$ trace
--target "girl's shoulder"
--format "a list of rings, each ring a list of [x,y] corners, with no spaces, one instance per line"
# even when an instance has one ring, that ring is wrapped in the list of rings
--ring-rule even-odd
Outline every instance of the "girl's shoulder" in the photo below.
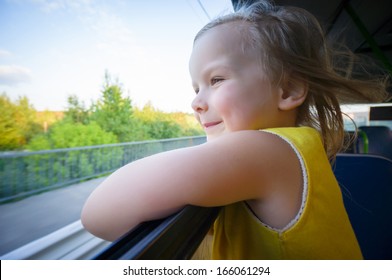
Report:
[[[241,197],[240,194],[247,193],[248,197],[242,197],[242,200],[247,200],[254,214],[262,221],[275,228],[282,228],[291,221],[298,212],[302,201],[301,199],[304,185],[303,175],[304,169],[303,161],[297,148],[296,140],[291,139],[297,135],[309,134],[316,139],[319,137],[317,131],[310,128],[281,128],[257,131],[243,131],[231,133],[223,136],[208,144],[212,146],[219,146],[231,156],[221,160],[226,161],[238,161],[233,164],[233,172],[232,176],[228,176],[226,183],[234,193],[233,197]]]

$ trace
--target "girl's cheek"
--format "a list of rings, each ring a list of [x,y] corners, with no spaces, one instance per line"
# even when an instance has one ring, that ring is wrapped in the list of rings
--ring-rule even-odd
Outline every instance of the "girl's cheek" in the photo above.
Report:
[[[240,105],[238,98],[236,96],[232,90],[232,87],[229,87],[229,86],[224,88],[214,96],[214,101],[215,107],[221,114],[225,115],[232,114],[236,107]]]

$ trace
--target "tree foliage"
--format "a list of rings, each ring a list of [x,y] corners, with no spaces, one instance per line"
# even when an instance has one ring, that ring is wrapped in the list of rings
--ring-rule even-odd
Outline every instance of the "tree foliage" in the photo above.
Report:
[[[14,150],[24,146],[32,137],[42,129],[36,121],[36,112],[35,110],[26,97],[20,97],[16,102],[12,102],[8,96],[4,92],[0,97],[0,136],[0,150]]]
[[[138,122],[145,128],[145,132],[149,139],[162,139],[180,137],[181,135],[181,126],[169,118],[169,115],[157,110],[149,103],[144,106],[142,110],[135,110],[135,117]]]
[[[179,113],[166,113],[154,108],[150,102],[141,109],[132,106],[132,100],[124,95],[122,87],[118,81],[113,82],[107,71],[100,98],[89,108],[75,95],[69,95],[66,112],[37,112],[26,97],[22,97],[13,103],[4,92],[0,97],[0,150],[16,150],[20,149],[39,150],[95,145],[112,143],[171,138],[199,135],[203,134],[202,129],[191,114]]]
[[[141,132],[140,127],[133,118],[133,109],[131,99],[123,96],[123,91],[121,85],[117,82],[113,82],[107,72],[105,76],[105,81],[102,92],[102,97],[93,105],[91,119],[97,122],[105,131],[110,132],[117,136],[118,140],[121,142],[126,142],[135,140],[139,140]]]
[[[65,148],[87,146],[115,143],[117,142],[117,137],[112,133],[104,131],[97,123],[93,122],[87,124],[75,123],[65,120],[52,126],[48,134],[41,134],[36,136],[26,147],[30,150],[37,150],[50,149]]]
[[[69,95],[67,101],[68,101],[68,105],[67,109],[65,113],[65,118],[74,123],[85,124],[89,123],[89,110],[87,110],[83,102],[79,100],[79,98],[75,95]]]

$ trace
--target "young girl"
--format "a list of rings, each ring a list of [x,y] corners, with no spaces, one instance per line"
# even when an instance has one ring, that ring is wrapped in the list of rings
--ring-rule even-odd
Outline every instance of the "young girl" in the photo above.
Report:
[[[385,93],[384,83],[359,81],[341,75],[334,69],[332,54],[326,44],[322,30],[314,17],[302,9],[287,7],[275,7],[267,3],[260,2],[235,13],[216,19],[204,27],[196,36],[189,66],[196,95],[192,104],[197,119],[203,127],[207,136],[207,144],[162,153],[130,163],[112,174],[91,194],[82,212],[82,221],[87,230],[104,239],[113,240],[119,237],[141,222],[164,217],[177,211],[186,205],[211,206],[223,206],[214,226],[213,258],[220,259],[360,259],[362,255],[344,207],[340,188],[333,174],[330,162],[342,146],[344,133],[339,101],[380,101]]]

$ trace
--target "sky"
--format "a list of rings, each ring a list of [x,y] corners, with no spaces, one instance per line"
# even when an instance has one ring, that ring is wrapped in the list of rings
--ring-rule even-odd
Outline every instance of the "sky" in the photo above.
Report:
[[[114,81],[118,81],[122,88],[125,96],[130,96],[133,105],[141,108],[149,101],[154,107],[165,112],[192,112],[190,105],[194,95],[188,69],[188,62],[195,34],[213,17],[232,11],[231,0],[111,0],[0,0],[0,94],[5,93],[13,100],[25,95],[36,110],[66,110],[68,96],[75,95],[88,106],[100,98],[106,70]]]

